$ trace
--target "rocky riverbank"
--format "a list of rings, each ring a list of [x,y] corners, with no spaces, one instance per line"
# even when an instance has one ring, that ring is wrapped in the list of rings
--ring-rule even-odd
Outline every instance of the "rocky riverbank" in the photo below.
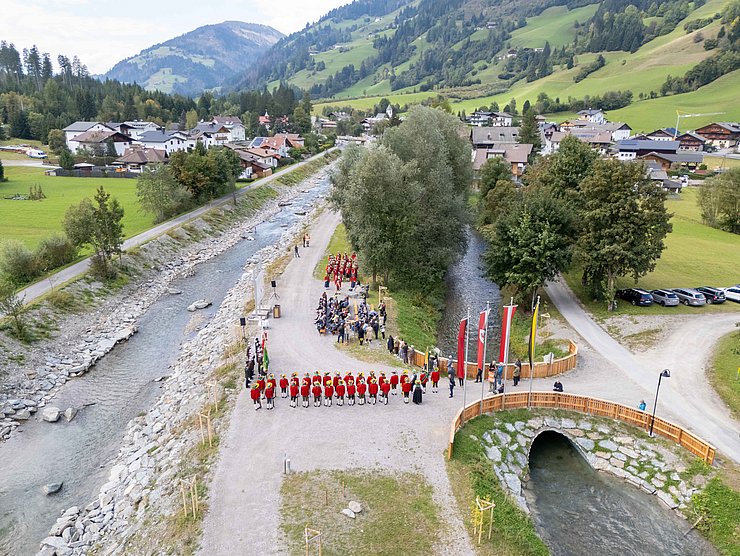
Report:
[[[227,387],[228,382],[216,382],[213,373],[229,362],[229,347],[234,339],[234,328],[252,294],[253,283],[262,269],[285,255],[304,225],[300,221],[285,231],[279,243],[263,249],[246,264],[244,273],[226,296],[217,313],[198,333],[195,338],[182,344],[179,356],[164,384],[162,395],[149,411],[130,422],[118,455],[113,462],[108,480],[101,488],[98,496],[84,508],[70,507],[57,521],[41,544],[40,556],[87,555],[93,546],[97,554],[121,554],[135,552],[131,545],[140,541],[136,537],[147,534],[145,524],[158,523],[177,512],[181,504],[179,487],[184,459],[201,439],[197,426],[198,415],[206,405],[238,393],[238,382]],[[252,230],[256,219],[230,230],[223,242],[223,249],[227,249],[230,241],[238,241]],[[270,202],[270,209],[260,212],[260,220],[277,210],[277,204],[301,190],[297,188]],[[221,247],[210,244],[201,255]],[[164,281],[156,286],[166,292],[167,286]],[[177,269],[186,271],[185,264],[180,264]],[[216,435],[219,426],[214,422]]]
[[[279,204],[287,202],[300,192],[300,187],[275,187],[277,195],[266,201],[258,211],[241,218],[244,209],[226,205],[214,209],[205,217],[199,218],[124,255],[122,262],[129,282],[116,290],[85,277],[59,290],[66,298],[73,300],[75,306],[72,310],[59,309],[49,300],[31,308],[28,317],[31,322],[42,322],[52,330],[49,338],[27,346],[0,333],[0,441],[7,439],[26,420],[35,416],[40,419],[40,410],[50,404],[58,391],[69,379],[85,374],[118,343],[127,340],[137,331],[136,322],[160,296],[178,294],[170,286],[174,280],[190,275],[198,264],[216,256],[245,238],[251,239],[256,225],[280,211]],[[308,180],[316,183],[314,177]]]

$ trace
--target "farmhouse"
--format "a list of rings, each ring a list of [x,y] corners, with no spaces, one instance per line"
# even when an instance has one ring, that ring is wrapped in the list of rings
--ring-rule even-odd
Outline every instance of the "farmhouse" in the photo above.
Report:
[[[478,174],[480,170],[487,160],[494,158],[502,158],[511,165],[512,178],[517,181],[523,174],[526,168],[528,159],[534,146],[530,144],[503,144],[501,145],[493,145],[488,148],[483,148],[475,149],[473,156],[473,165],[474,171]]]
[[[740,140],[740,123],[724,122],[722,123],[713,123],[697,129],[696,128],[695,132],[705,138],[709,144],[719,148],[730,148],[736,146]]]
[[[105,130],[110,131],[114,131],[113,129],[101,122],[81,121],[77,121],[63,129],[65,136],[65,140],[68,148],[72,153],[77,152],[80,143],[75,139],[80,135],[89,131],[101,131]]]
[[[629,139],[616,142],[615,149],[619,160],[631,160],[650,153],[669,154],[675,154],[679,145],[679,141],[663,141],[645,140]]]
[[[76,136],[74,141],[77,145],[76,152],[88,152],[98,156],[106,156],[109,152],[111,144],[117,156],[122,155],[131,144],[131,138],[116,131],[109,129],[95,130],[97,129],[91,129]]]
[[[243,141],[246,139],[246,130],[242,122],[239,117],[228,115],[221,115],[217,116],[214,116],[211,123],[219,126],[223,126],[227,131],[228,135],[228,142]]]
[[[123,171],[135,173],[141,173],[147,164],[158,163],[163,163],[167,162],[166,151],[159,149],[153,149],[135,145],[125,151],[123,156],[112,163],[113,165],[118,167]]]
[[[163,130],[162,126],[150,121],[132,120],[121,123],[121,132],[124,133],[123,129],[127,130],[126,134],[135,139],[140,139],[143,134],[150,131],[161,131]]]
[[[475,127],[470,130],[470,138],[474,149],[484,149],[493,147],[494,145],[509,144],[514,144],[518,142],[518,138],[519,128],[508,126],[497,126],[493,127]]]
[[[706,143],[706,139],[700,135],[694,132],[685,132],[676,138],[679,142],[679,150],[692,151],[703,151]]]
[[[600,109],[587,109],[578,111],[577,114],[581,120],[582,119],[587,120],[593,123],[599,124],[603,124],[607,122],[606,116],[604,112]]]
[[[138,141],[140,145],[146,148],[164,150],[167,156],[171,155],[173,152],[182,151],[189,151],[195,146],[194,142],[185,133],[178,131],[162,132],[164,131],[147,131],[141,135]]]

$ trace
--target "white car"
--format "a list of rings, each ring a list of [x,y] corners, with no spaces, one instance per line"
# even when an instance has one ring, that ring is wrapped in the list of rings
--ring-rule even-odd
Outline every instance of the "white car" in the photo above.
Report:
[[[726,299],[739,303],[740,303],[740,285],[737,285],[729,287],[723,289]]]

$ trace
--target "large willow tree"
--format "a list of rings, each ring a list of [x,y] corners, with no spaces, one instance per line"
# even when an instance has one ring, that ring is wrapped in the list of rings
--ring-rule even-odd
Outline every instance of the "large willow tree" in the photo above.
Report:
[[[346,151],[333,178],[332,202],[341,212],[352,245],[376,279],[379,274],[388,281],[397,280],[415,288],[426,289],[438,284],[448,267],[464,250],[466,239],[464,228],[467,216],[466,202],[472,171],[469,143],[460,131],[460,121],[440,110],[416,106],[400,126],[388,129],[378,143],[365,149],[353,148]]]

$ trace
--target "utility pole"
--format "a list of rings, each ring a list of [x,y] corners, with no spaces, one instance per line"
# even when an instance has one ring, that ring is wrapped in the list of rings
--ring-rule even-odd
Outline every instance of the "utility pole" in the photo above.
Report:
[[[487,301],[486,313],[485,324],[485,331],[483,347],[483,359],[482,357],[483,366],[482,370],[485,370],[485,364],[487,353],[487,342],[488,326],[488,322],[490,311],[490,301]],[[480,413],[482,416],[483,412],[483,406],[484,388],[486,381],[482,377],[481,382]]]
[[[466,394],[467,372],[468,351],[469,347],[469,340],[470,318],[470,306],[467,310],[467,315],[465,339],[465,348],[463,366],[464,375],[463,376],[463,409],[466,405]]]

